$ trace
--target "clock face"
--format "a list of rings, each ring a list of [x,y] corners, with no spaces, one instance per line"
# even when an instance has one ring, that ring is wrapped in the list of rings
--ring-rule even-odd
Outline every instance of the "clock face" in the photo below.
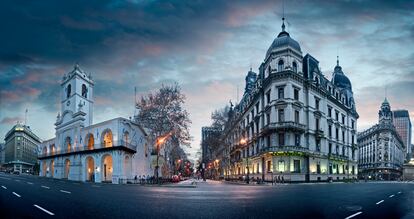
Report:
[[[66,104],[68,107],[70,104],[70,100],[68,100]]]

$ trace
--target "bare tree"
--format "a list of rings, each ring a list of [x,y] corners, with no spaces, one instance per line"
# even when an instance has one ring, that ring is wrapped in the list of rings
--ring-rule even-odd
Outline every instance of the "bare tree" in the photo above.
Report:
[[[168,139],[176,139],[180,145],[184,145],[189,146],[190,144],[191,137],[189,133],[189,126],[191,123],[188,112],[182,107],[185,102],[185,95],[181,93],[181,89],[177,82],[171,85],[163,85],[160,89],[153,93],[150,93],[140,99],[136,106],[139,111],[138,115],[136,117],[136,121],[140,123],[144,127],[150,130],[150,136],[155,139],[161,136],[172,136]]]

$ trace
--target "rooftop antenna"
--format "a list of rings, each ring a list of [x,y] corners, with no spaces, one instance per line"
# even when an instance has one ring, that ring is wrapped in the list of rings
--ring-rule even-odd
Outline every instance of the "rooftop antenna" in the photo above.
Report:
[[[285,31],[285,26],[284,22],[285,18],[284,5],[284,0],[282,3],[282,15],[283,13],[282,22],[282,31]]]
[[[25,121],[24,125],[26,126],[27,124],[27,118],[28,110],[26,107],[25,114]]]

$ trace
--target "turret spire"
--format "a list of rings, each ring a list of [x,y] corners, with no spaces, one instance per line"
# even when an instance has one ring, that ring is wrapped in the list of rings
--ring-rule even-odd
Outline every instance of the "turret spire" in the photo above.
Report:
[[[339,56],[337,56],[337,66],[339,66]]]

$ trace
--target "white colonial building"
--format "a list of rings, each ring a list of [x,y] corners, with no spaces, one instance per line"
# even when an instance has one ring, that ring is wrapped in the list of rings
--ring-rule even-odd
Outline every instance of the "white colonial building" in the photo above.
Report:
[[[246,77],[246,86],[243,98],[230,113],[230,121],[224,130],[225,136],[223,148],[219,152],[222,159],[218,158],[223,165],[223,177],[233,178],[252,177],[270,181],[275,176],[280,177],[289,182],[302,182],[351,179],[356,178],[358,170],[357,162],[358,150],[356,144],[357,116],[351,83],[344,73],[338,61],[332,73],[332,79],[328,80],[320,70],[318,60],[307,53],[304,57],[299,43],[289,36],[283,23],[282,30],[271,44],[259,69],[258,74],[250,70]]]
[[[41,145],[41,151],[39,156],[40,164],[40,174],[41,176],[80,181],[103,182],[107,182],[118,183],[123,181],[119,179],[130,179],[138,175],[152,175],[151,162],[151,158],[147,136],[145,131],[141,126],[130,119],[122,118],[117,118],[102,122],[97,124],[93,124],[93,91],[94,83],[90,74],[89,76],[76,65],[72,71],[63,77],[61,85],[61,113],[59,113],[55,124],[56,134],[55,138],[45,141]]]

